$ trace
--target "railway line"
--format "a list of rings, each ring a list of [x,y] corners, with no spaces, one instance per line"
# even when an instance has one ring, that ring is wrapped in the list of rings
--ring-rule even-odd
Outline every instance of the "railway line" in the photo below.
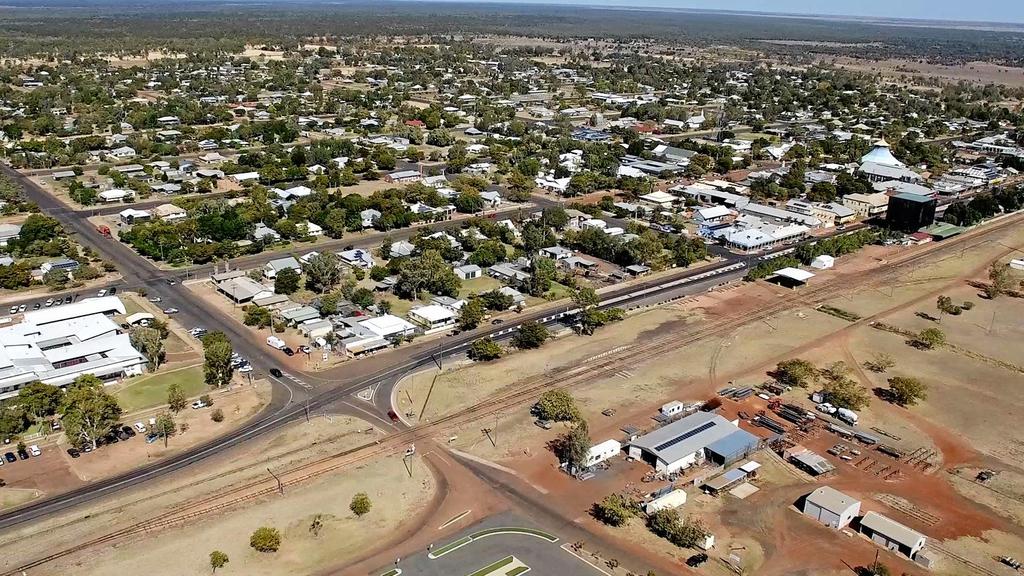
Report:
[[[429,442],[451,430],[491,416],[498,412],[526,405],[544,391],[557,388],[569,388],[583,381],[607,376],[624,363],[637,365],[702,339],[728,334],[743,326],[790,309],[795,303],[812,304],[834,298],[853,288],[844,278],[833,278],[776,301],[751,314],[735,313],[720,318],[717,322],[656,338],[643,347],[621,347],[587,361],[572,364],[526,379],[513,391],[493,396],[466,409],[390,435],[377,442],[365,444],[317,459],[277,473],[280,483],[269,480],[257,480],[233,487],[218,494],[179,506],[172,510],[33,560],[2,574],[11,576],[91,548],[130,537],[184,524],[273,494],[285,488],[300,485],[330,473],[370,459],[394,454],[419,441]],[[1008,217],[967,233],[954,241],[934,244],[898,256],[885,265],[864,272],[859,284],[866,285],[882,283],[899,277],[906,268],[948,252],[962,251],[986,241],[980,238],[975,244],[963,245],[979,236],[983,237],[1018,223],[1019,218]]]

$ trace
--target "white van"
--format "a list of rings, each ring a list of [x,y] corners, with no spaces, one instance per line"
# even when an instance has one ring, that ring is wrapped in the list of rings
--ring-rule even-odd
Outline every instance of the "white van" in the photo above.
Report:
[[[272,347],[278,350],[282,350],[286,347],[286,343],[281,339],[275,336],[271,336],[267,338],[267,344]]]

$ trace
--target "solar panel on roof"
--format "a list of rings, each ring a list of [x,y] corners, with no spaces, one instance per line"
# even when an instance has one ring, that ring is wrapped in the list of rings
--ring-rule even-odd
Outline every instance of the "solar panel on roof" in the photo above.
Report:
[[[661,444],[656,446],[654,450],[659,452],[682,442],[715,426],[716,425],[716,421],[709,421],[689,431]]]

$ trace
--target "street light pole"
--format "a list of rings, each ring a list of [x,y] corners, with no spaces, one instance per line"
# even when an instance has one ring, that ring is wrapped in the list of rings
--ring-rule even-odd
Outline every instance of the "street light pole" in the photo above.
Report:
[[[273,473],[269,467],[266,467],[268,473],[276,480],[279,493],[282,495],[284,494],[283,485],[280,479]]]

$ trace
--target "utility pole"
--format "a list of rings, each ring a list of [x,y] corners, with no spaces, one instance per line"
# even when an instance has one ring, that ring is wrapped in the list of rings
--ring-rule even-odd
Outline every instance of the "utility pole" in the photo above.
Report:
[[[268,473],[276,480],[279,494],[284,495],[283,484],[279,477],[274,474],[268,466],[267,469]]]

